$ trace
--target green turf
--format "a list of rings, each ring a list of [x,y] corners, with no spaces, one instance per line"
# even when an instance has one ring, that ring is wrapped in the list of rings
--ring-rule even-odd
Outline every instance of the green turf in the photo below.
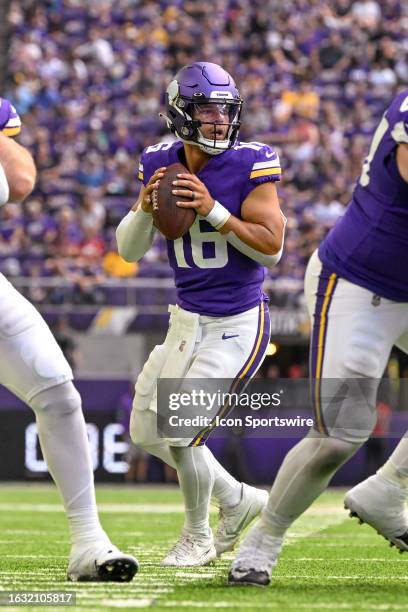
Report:
[[[225,582],[232,555],[205,568],[164,569],[158,564],[167,550],[174,542],[182,525],[181,498],[177,488],[99,487],[97,493],[103,525],[117,545],[137,556],[141,564],[141,571],[130,584],[87,583],[73,584],[64,580],[69,547],[66,521],[55,488],[42,485],[20,486],[0,486],[0,588],[4,590],[75,590],[78,607],[92,609],[98,607],[106,610],[152,608],[159,610],[202,610],[227,609],[253,610],[270,609],[286,611],[347,610],[408,610],[408,556],[400,555],[368,527],[347,518],[342,508],[342,491],[328,491],[293,527],[274,574],[273,585],[265,590],[251,587],[228,587]],[[216,523],[216,514],[212,514],[212,521]]]

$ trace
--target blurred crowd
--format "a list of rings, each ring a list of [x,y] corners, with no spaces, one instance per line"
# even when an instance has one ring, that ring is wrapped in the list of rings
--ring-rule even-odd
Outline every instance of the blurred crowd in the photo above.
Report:
[[[161,237],[140,265],[126,265],[116,254],[113,230],[136,198],[140,187],[137,178],[138,157],[144,147],[170,137],[158,113],[162,109],[165,87],[179,68],[192,61],[201,60],[220,63],[236,78],[245,107],[240,139],[263,141],[275,146],[281,157],[284,179],[279,188],[282,207],[289,220],[285,254],[280,264],[271,271],[276,304],[297,303],[307,259],[347,205],[373,130],[384,108],[399,89],[408,86],[408,4],[402,0],[285,0],[155,0],[41,0],[12,1],[8,18],[11,34],[7,96],[11,97],[23,119],[22,143],[34,153],[39,172],[38,187],[22,208],[7,205],[0,214],[0,266],[7,275],[41,277],[65,276],[76,288],[73,297],[83,303],[99,302],[98,288],[104,278],[167,275],[166,254]],[[40,302],[48,298],[38,290],[30,298]]]

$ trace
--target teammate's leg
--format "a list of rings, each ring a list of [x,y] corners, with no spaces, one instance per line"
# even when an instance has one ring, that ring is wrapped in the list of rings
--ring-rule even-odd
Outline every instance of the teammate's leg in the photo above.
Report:
[[[408,516],[405,505],[408,494],[408,432],[407,432],[384,465],[378,470],[376,474],[366,479],[348,491],[345,497],[345,507],[350,510],[350,516],[356,516],[370,525],[393,544],[403,551],[408,551]],[[408,332],[406,332],[397,340],[396,345],[407,354],[408,352]]]
[[[103,530],[100,524],[96,507],[92,464],[84,417],[82,412],[80,396],[71,381],[45,390],[32,398],[30,405],[35,412],[40,442],[48,468],[61,493],[68,520],[73,547],[98,540],[108,542],[109,538]]]
[[[117,564],[119,551],[111,545],[98,520],[93,487],[93,475],[89,448],[79,395],[72,384],[72,372],[48,327],[37,310],[0,274],[0,291],[2,298],[0,309],[0,382],[35,410],[42,449],[52,474],[60,490],[68,516],[74,551],[81,547],[90,550],[89,562],[83,563],[71,577],[75,579],[91,578],[97,580],[111,579],[122,580],[132,579],[137,567],[136,559],[120,553],[120,568]]]
[[[337,279],[323,273],[318,259],[313,256],[306,272],[305,287],[310,311],[315,315],[311,343],[311,370],[316,379],[340,378],[345,380],[358,378],[369,383],[365,399],[367,406],[358,406],[360,398],[352,393],[348,393],[338,419],[326,426],[324,420],[327,407],[319,397],[316,403],[316,426],[321,432],[312,432],[293,449],[285,459],[272,488],[267,506],[258,524],[253,527],[241,545],[230,575],[230,582],[235,583],[242,582],[268,584],[273,566],[277,561],[285,532],[292,523],[313,501],[324,490],[337,469],[357,451],[375,425],[375,404],[377,383],[381,377],[400,323],[393,312],[386,306],[381,308],[370,307],[371,297],[366,291],[341,280],[336,288]],[[313,371],[317,355],[320,371]],[[258,569],[248,568],[248,559],[252,559],[252,565]],[[339,438],[329,436],[334,431]],[[274,541],[264,538],[267,533]],[[312,297],[313,307],[309,305]]]
[[[401,440],[387,461],[377,472],[385,478],[408,492],[408,431]]]
[[[88,439],[79,394],[70,380],[60,385],[46,389],[31,398],[30,405],[35,413],[41,447],[50,472],[62,496],[71,535],[72,546],[67,576],[72,580],[111,580],[126,581],[131,579],[137,570],[136,560],[131,556],[123,554],[110,541],[99,521],[95,497],[93,471]]]
[[[278,473],[273,485],[267,505],[262,515],[262,524],[270,534],[276,537],[282,537],[287,529],[311,504],[325,489],[336,471],[360,448],[361,444],[354,444],[333,438],[317,436],[314,430],[287,454]]]
[[[399,443],[386,463],[378,471],[382,476],[408,492],[408,433],[407,431]],[[407,331],[404,332],[396,342],[396,346],[405,353],[408,354],[408,323],[407,325]],[[408,305],[406,305],[407,317],[408,315]]]

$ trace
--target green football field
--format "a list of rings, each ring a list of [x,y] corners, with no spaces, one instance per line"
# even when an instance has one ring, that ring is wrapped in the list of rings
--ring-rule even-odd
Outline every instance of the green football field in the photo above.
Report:
[[[160,568],[160,561],[179,533],[183,520],[180,494],[176,488],[98,487],[97,494],[103,524],[115,543],[123,549],[138,556],[142,568],[132,583],[69,583],[64,579],[69,548],[66,522],[55,488],[45,485],[0,485],[0,585],[1,590],[76,591],[77,607],[90,610],[98,607],[107,610],[152,608],[156,609],[189,610],[237,609],[244,610],[377,610],[408,610],[408,555],[400,555],[368,527],[348,518],[342,507],[343,491],[330,490],[293,526],[274,576],[273,585],[265,589],[253,587],[227,587],[226,578],[232,556],[224,557],[213,565],[202,568]],[[216,523],[216,512],[211,516]]]

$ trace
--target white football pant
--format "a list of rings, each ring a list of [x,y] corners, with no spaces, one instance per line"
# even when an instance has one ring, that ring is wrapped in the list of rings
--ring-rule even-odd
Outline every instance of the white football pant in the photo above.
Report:
[[[157,401],[157,378],[196,379],[230,379],[232,384],[231,388],[242,389],[241,381],[252,377],[261,365],[269,342],[270,332],[269,313],[267,304],[263,302],[257,306],[240,314],[226,317],[211,317],[189,312],[177,306],[170,306],[169,310],[171,314],[168,334],[163,344],[155,347],[149,357],[136,383],[130,429],[133,442],[142,446],[151,446],[166,439],[158,437],[156,423]],[[186,446],[203,444],[209,432],[202,429],[192,437],[166,440],[171,446]]]
[[[364,442],[370,435],[377,420],[375,407],[378,387],[388,361],[392,347],[396,346],[408,353],[408,303],[399,303],[385,299],[328,271],[322,264],[316,251],[310,259],[305,275],[305,293],[312,324],[310,355],[310,371],[312,379],[312,396],[315,413],[315,428],[321,432],[354,443]]]

